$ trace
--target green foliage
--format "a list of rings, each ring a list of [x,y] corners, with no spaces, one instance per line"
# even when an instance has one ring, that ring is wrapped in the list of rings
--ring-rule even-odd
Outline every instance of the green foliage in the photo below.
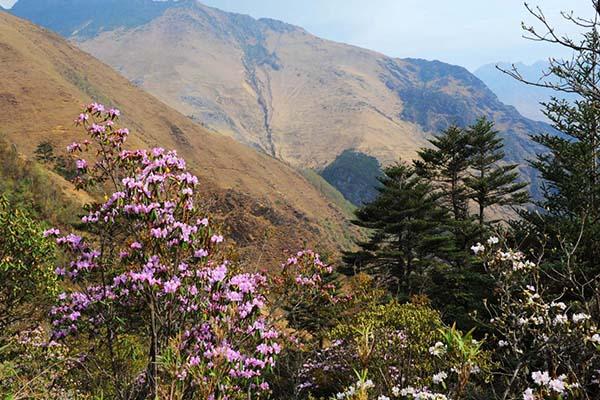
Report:
[[[300,373],[303,378],[307,394],[319,398],[342,398],[356,400],[376,399],[385,396],[397,398],[400,388],[416,387],[421,388],[437,386],[453,398],[463,398],[467,390],[475,391],[478,383],[485,379],[489,365],[489,354],[482,350],[482,343],[473,339],[472,331],[464,334],[454,327],[444,327],[438,312],[426,305],[413,303],[403,304],[393,301],[383,305],[375,305],[347,318],[328,333],[331,342],[308,359]]]
[[[357,243],[362,247],[359,251],[346,253],[344,259],[350,272],[363,271],[376,274],[388,280],[391,288],[406,298],[411,294],[420,293],[426,285],[424,278],[428,268],[445,258],[454,250],[452,237],[447,224],[449,220],[448,212],[438,205],[440,195],[434,191],[429,181],[415,174],[414,168],[404,164],[396,164],[385,169],[381,181],[380,195],[372,202],[357,210],[355,224],[361,227],[370,229],[372,233],[369,241]]]
[[[79,213],[77,206],[63,194],[62,190],[54,184],[54,179],[50,176],[49,172],[36,162],[26,159],[20,155],[15,147],[4,140],[0,136],[0,191],[11,205],[16,205],[30,213],[37,220],[44,220],[56,225],[74,224]]]
[[[452,126],[428,141],[435,147],[421,149],[418,153],[420,160],[415,160],[415,166],[419,175],[432,179],[443,195],[444,204],[451,212],[455,220],[463,220],[467,218],[468,210],[468,195],[467,188],[463,182],[470,165],[469,160],[471,153],[469,145],[469,137],[463,130],[456,126]]]
[[[311,383],[310,393],[318,397],[325,397],[333,395],[354,383],[358,374],[368,374],[382,393],[389,393],[400,376],[406,385],[416,382],[437,372],[437,359],[427,350],[442,337],[440,330],[443,326],[438,312],[426,306],[392,302],[384,305],[373,306],[347,318],[328,333],[330,344],[310,358],[300,373],[304,380]]]
[[[46,347],[41,329],[29,330],[43,321],[58,290],[58,286],[54,273],[55,247],[51,241],[43,237],[43,226],[32,218],[27,212],[17,206],[11,206],[5,197],[0,197],[0,385],[0,398],[24,399],[63,398],[59,393],[65,394],[60,388],[50,389],[61,374],[60,370],[64,369],[62,362],[65,348],[58,346]]]
[[[423,148],[413,166],[399,165],[387,168],[381,181],[382,187],[378,198],[357,210],[355,224],[371,230],[370,241],[359,242],[360,251],[345,254],[346,271],[364,270],[386,279],[391,278],[399,284],[390,288],[404,299],[413,294],[427,294],[449,322],[457,322],[462,329],[473,325],[469,313],[483,311],[481,299],[490,297],[490,281],[479,263],[472,264],[471,246],[488,232],[495,221],[485,218],[489,208],[495,205],[504,206],[521,204],[527,200],[524,183],[518,183],[514,165],[500,165],[504,156],[502,141],[493,129],[493,124],[482,118],[465,130],[453,125],[431,139],[432,148]]]
[[[470,192],[465,183],[471,164],[472,151],[468,132],[456,126],[451,126],[440,134],[433,137],[430,141],[434,148],[422,148],[418,154],[420,158],[414,161],[416,172],[421,176],[432,181],[434,189],[440,192],[440,205],[448,210],[451,216],[451,227],[457,247],[463,254],[457,254],[457,258],[465,260],[465,252],[472,244],[478,233],[478,229],[473,223],[473,218],[469,211],[469,198]]]
[[[7,400],[45,400],[86,399],[81,393],[78,386],[69,377],[69,371],[76,362],[69,354],[68,348],[55,342],[48,343],[47,333],[39,327],[31,330],[25,330],[13,336],[8,344],[0,347],[0,399]]]
[[[470,166],[473,172],[465,180],[465,184],[470,192],[469,198],[477,205],[479,225],[483,227],[485,220],[485,211],[491,206],[497,205],[504,206],[521,205],[528,201],[528,195],[523,189],[527,186],[526,182],[517,183],[518,175],[515,171],[518,166],[513,164],[503,165],[498,164],[505,158],[502,140],[493,128],[494,123],[482,118],[469,127],[467,134],[471,151],[470,158]]]
[[[74,161],[62,155],[55,155],[53,146],[49,141],[44,141],[39,144],[36,149],[35,154],[37,161],[41,163],[49,166],[57,173],[68,180],[74,179],[78,174]]]
[[[433,343],[441,338],[440,330],[443,326],[439,312],[427,306],[410,303],[403,304],[393,301],[386,304],[374,306],[357,314],[353,317],[335,327],[329,334],[330,339],[339,338],[359,338],[361,330],[368,327],[373,331],[402,331],[406,336],[402,351],[411,357],[403,357],[407,362],[412,359],[416,361],[413,368],[427,370],[428,349]],[[412,376],[423,376],[414,371]]]
[[[39,162],[46,163],[50,163],[55,160],[54,149],[52,143],[45,141],[40,143],[37,147],[35,152],[36,158]]]
[[[56,291],[57,287],[53,265],[55,254],[55,246],[42,235],[43,227],[20,209],[11,207],[5,197],[0,199],[0,282],[2,282],[0,289],[0,346],[5,335],[10,333],[18,324],[24,324],[31,315],[45,308]]]
[[[537,135],[532,138],[547,148],[547,152],[539,155],[531,164],[538,170],[545,182],[543,189],[544,198],[536,204],[543,212],[532,211],[521,213],[525,223],[516,227],[520,234],[527,239],[527,244],[539,252],[544,251],[546,263],[556,265],[565,260],[565,254],[572,253],[566,260],[571,266],[578,265],[578,272],[591,277],[600,273],[600,242],[596,239],[600,233],[600,147],[597,130],[600,101],[588,98],[571,104],[555,99],[545,106],[546,114],[563,136]]]

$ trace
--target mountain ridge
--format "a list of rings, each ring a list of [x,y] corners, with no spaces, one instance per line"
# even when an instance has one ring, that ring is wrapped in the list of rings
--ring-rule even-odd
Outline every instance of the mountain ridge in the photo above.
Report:
[[[70,37],[82,48],[110,65],[136,84],[198,123],[300,168],[323,170],[345,151],[351,149],[375,157],[385,166],[401,158],[412,159],[432,134],[454,123],[465,126],[484,115],[495,121],[506,142],[509,161],[520,163],[529,178],[535,180],[535,175],[526,165],[525,160],[541,150],[529,140],[528,135],[549,129],[547,125],[524,118],[513,107],[503,104],[484,83],[464,68],[437,61],[393,58],[371,50],[319,38],[298,27],[270,19],[255,19],[250,16],[222,11],[194,1],[172,3],[158,16],[140,26],[99,31],[93,38]]]
[[[301,175],[287,165],[237,143],[230,138],[207,131],[187,118],[131,84],[109,67],[65,41],[62,37],[4,12],[0,12],[0,60],[3,65],[3,79],[0,83],[0,132],[27,157],[33,157],[39,144],[48,142],[58,151],[82,135],[72,122],[82,106],[93,99],[119,108],[123,113],[123,124],[132,130],[128,147],[144,148],[157,146],[176,149],[186,159],[191,170],[200,177],[202,184],[201,192],[208,207],[219,216],[229,216],[235,223],[228,228],[247,254],[265,253],[265,257],[279,257],[284,250],[294,250],[308,245],[320,247],[334,255],[343,243],[349,244],[352,240],[344,235],[348,228],[347,216],[333,203],[325,198]],[[67,191],[73,188],[64,179],[60,185]]]

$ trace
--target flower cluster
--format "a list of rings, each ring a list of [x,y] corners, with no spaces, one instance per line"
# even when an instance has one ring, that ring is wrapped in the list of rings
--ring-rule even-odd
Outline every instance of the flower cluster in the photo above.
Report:
[[[337,400],[345,400],[343,399],[350,400],[354,399],[360,394],[366,394],[369,390],[375,386],[372,380],[367,379],[365,380],[360,380],[354,384],[351,385],[342,392],[336,394],[334,398]]]
[[[319,254],[310,250],[304,250],[296,253],[289,257],[286,262],[282,264],[279,273],[273,274],[270,281],[270,286],[277,303],[274,307],[282,309],[286,314],[286,319],[290,327],[299,331],[307,331],[313,333],[323,328],[326,324],[336,320],[334,315],[340,307],[351,299],[351,296],[340,294],[339,285],[332,267],[322,261]]]
[[[76,180],[80,186],[101,188],[111,187],[114,192],[101,203],[90,206],[82,221],[94,235],[87,238],[73,234],[63,235],[56,229],[46,231],[45,235],[54,237],[71,261],[57,269],[56,274],[72,281],[77,289],[60,295],[56,307],[51,311],[54,340],[71,338],[83,331],[115,337],[122,327],[143,337],[148,335],[151,358],[146,374],[136,380],[137,384],[145,381],[149,387],[158,379],[156,375],[158,360],[170,340],[179,339],[178,351],[184,361],[178,366],[177,377],[192,393],[216,399],[234,398],[242,391],[262,392],[269,389],[262,375],[273,365],[280,350],[279,333],[266,318],[266,277],[260,274],[238,273],[222,255],[219,247],[224,239],[194,205],[194,193],[200,181],[186,170],[185,161],[174,152],[159,148],[131,151],[122,149],[129,133],[128,129],[117,129],[115,124],[121,112],[95,103],[88,106],[76,121],[87,129],[91,141],[70,144],[68,151],[75,153],[84,153],[97,148],[95,163],[79,158],[80,174]]]
[[[523,398],[525,400],[543,399],[546,394],[558,396],[563,396],[567,394],[569,390],[577,388],[577,384],[570,385],[567,381],[566,375],[561,375],[556,378],[552,379],[547,371],[536,371],[531,373],[531,377],[537,387],[536,389],[528,388],[524,391]]]
[[[411,386],[406,388],[399,391],[399,395],[409,400],[448,400],[447,396],[443,394],[433,392],[426,388],[417,389]]]
[[[483,257],[486,267],[496,282],[496,303],[486,305],[491,315],[490,326],[494,331],[496,347],[495,353],[499,367],[498,376],[513,376],[507,390],[526,400],[565,397],[590,390],[595,372],[600,366],[600,356],[595,338],[600,339],[600,332],[592,315],[594,307],[584,301],[574,301],[576,297],[567,295],[567,287],[561,295],[547,289],[548,281],[553,282],[552,270],[542,269],[539,265],[528,260],[522,252],[497,248],[495,243],[488,242],[489,248],[474,246],[473,251]],[[527,375],[527,370],[521,365],[534,365],[548,369]],[[565,271],[561,271],[558,276],[564,276]]]

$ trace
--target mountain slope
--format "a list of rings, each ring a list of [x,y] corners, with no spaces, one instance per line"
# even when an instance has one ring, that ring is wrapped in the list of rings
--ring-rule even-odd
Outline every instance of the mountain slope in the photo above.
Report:
[[[307,243],[334,250],[339,243],[333,241],[344,237],[345,216],[293,169],[274,159],[237,143],[231,139],[205,130],[185,117],[134,86],[110,68],[73,46],[57,35],[0,11],[0,64],[3,70],[0,85],[0,131],[5,138],[16,145],[20,152],[31,158],[40,142],[48,141],[57,149],[63,149],[69,143],[83,134],[71,123],[82,105],[94,99],[120,108],[124,115],[123,123],[132,129],[130,147],[160,146],[177,149],[203,183],[203,192],[209,205],[222,216],[229,216],[230,228],[235,238],[249,250],[279,258],[283,249],[295,249]],[[68,186],[64,180],[62,184],[68,190]]]
[[[401,158],[412,158],[430,135],[454,122],[465,126],[483,114],[494,119],[505,137],[510,160],[522,163],[536,151],[527,135],[547,129],[546,125],[523,118],[514,108],[503,104],[480,80],[463,68],[438,62],[413,59],[396,59],[371,51],[318,38],[298,27],[268,19],[256,20],[248,16],[224,12],[191,0],[156,3],[150,0],[138,0],[158,14],[147,23],[136,17],[116,26],[100,24],[104,17],[95,16],[92,6],[82,10],[86,24],[69,20],[45,24],[50,28],[70,35],[84,49],[112,66],[133,82],[197,122],[299,167],[322,170],[348,149],[374,156],[384,165]],[[35,20],[40,13],[60,14],[61,10],[74,8],[82,0],[20,0],[12,12]],[[127,11],[120,1],[112,0],[92,0],[92,5],[102,3],[114,12],[124,15]],[[90,26],[96,27],[80,34]]]

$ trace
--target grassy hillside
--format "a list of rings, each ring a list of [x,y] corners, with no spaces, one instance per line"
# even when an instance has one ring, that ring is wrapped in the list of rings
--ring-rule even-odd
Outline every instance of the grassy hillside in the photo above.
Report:
[[[133,132],[129,144],[131,148],[157,146],[176,148],[203,182],[203,193],[217,212],[239,215],[234,229],[242,243],[250,251],[263,245],[257,241],[264,236],[269,236],[271,248],[263,249],[266,254],[279,255],[283,250],[317,243],[332,250],[339,248],[334,238],[341,235],[345,221],[344,213],[328,201],[296,171],[271,157],[261,154],[220,135],[206,130],[139,89],[108,67],[70,44],[57,35],[5,13],[0,13],[0,60],[3,66],[3,78],[0,82],[0,128],[7,140],[26,156],[31,157],[40,143],[48,142],[58,151],[82,135],[72,122],[82,105],[94,99],[120,108],[125,116],[123,121]],[[323,235],[325,225],[339,235]],[[59,185],[69,187],[63,180]]]

